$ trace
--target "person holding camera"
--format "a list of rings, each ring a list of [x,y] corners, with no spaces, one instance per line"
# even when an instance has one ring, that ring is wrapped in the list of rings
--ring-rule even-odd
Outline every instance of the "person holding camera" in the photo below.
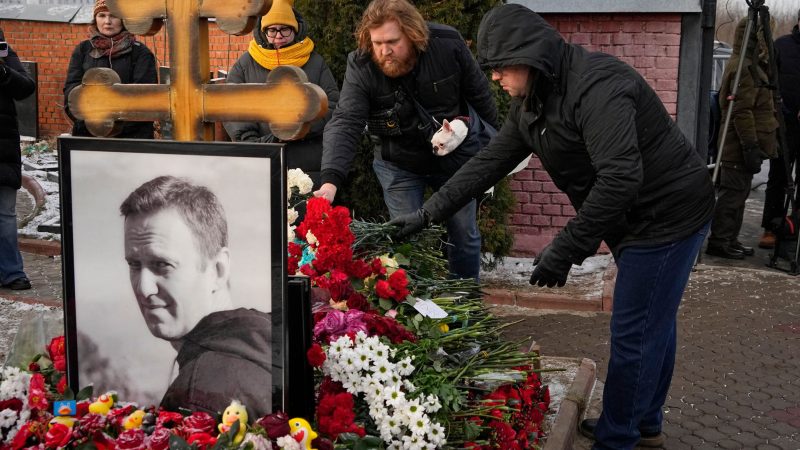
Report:
[[[16,107],[13,100],[21,100],[33,94],[36,89],[36,84],[23,67],[17,55],[6,41],[3,31],[0,29],[0,285],[4,288],[15,290],[31,289],[31,284],[23,268],[23,260],[19,250],[17,229],[16,206],[17,191],[21,186],[22,177],[21,168],[20,136],[18,126]]]
[[[732,55],[724,71],[719,95],[721,111],[727,111],[740,58],[745,58],[733,107],[732,119],[727,128],[728,136],[721,149],[717,199],[706,254],[729,259],[743,259],[754,254],[754,249],[739,242],[738,237],[742,226],[745,204],[750,192],[753,175],[760,172],[763,160],[777,157],[777,139],[776,131],[779,125],[774,113],[774,103],[770,88],[768,52],[760,24],[757,31],[749,36],[745,55],[741,55],[748,18],[742,18],[736,28]]]
[[[420,110],[439,121],[465,115],[470,105],[481,119],[497,127],[497,109],[487,80],[459,32],[449,26],[425,22],[419,11],[408,0],[373,0],[366,8],[356,32],[358,49],[348,55],[347,67],[338,105],[324,131],[321,181],[322,185],[313,195],[332,201],[346,178],[356,154],[358,144],[365,129],[380,142],[374,154],[373,169],[383,189],[383,197],[392,218],[417,210],[422,205],[427,187],[437,191],[470,156],[455,151],[443,157],[434,155],[429,133],[437,130],[428,128]],[[447,252],[450,273],[459,278],[479,278],[481,237],[477,225],[476,200],[472,200],[447,220],[448,245]]]
[[[93,20],[89,28],[90,38],[78,44],[71,55],[64,88],[64,99],[65,111],[73,123],[72,136],[91,136],[83,121],[72,115],[68,107],[69,92],[81,84],[84,74],[91,68],[110,68],[118,74],[122,84],[157,84],[156,62],[153,53],[142,43],[137,41],[134,35],[125,29],[122,19],[111,14],[104,0],[96,0],[93,10]],[[154,139],[153,122],[124,122],[121,132],[114,137],[122,138]]]

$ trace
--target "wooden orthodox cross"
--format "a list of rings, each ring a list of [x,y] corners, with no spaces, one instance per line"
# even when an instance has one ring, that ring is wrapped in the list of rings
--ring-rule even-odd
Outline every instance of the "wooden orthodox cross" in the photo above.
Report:
[[[109,137],[119,130],[122,121],[172,120],[175,141],[213,140],[213,121],[253,121],[268,122],[274,135],[283,140],[295,140],[306,134],[312,122],[327,112],[327,96],[321,88],[309,82],[303,70],[293,66],[279,66],[269,74],[266,84],[209,84],[208,17],[215,17],[219,27],[228,34],[243,35],[253,30],[257,17],[269,11],[271,0],[106,0],[111,14],[122,18],[128,31],[140,35],[152,35],[158,32],[166,18],[171,59],[170,85],[148,84],[121,84],[118,75],[109,68],[94,68],[87,71],[81,85],[72,90],[68,99],[70,111],[77,117],[84,120],[89,131],[96,136]]]

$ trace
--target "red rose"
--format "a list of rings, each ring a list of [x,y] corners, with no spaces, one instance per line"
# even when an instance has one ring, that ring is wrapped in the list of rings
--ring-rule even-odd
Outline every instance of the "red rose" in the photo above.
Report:
[[[171,433],[169,429],[162,427],[157,427],[153,432],[147,439],[147,445],[148,449],[155,450],[166,450],[169,446],[169,440],[172,433]]]
[[[205,412],[195,412],[183,420],[182,430],[185,436],[190,436],[199,433],[203,433],[212,434],[216,428],[216,421],[213,416]]]
[[[347,307],[350,309],[365,311],[369,310],[369,304],[363,294],[353,291],[347,299]]]
[[[53,360],[58,357],[64,357],[66,353],[65,350],[65,339],[63,335],[62,336],[58,336],[52,339],[47,349],[51,360]]]
[[[28,371],[33,372],[39,372],[40,370],[40,366],[39,364],[35,362],[31,362],[28,367]]]
[[[326,359],[326,355],[324,351],[320,345],[314,342],[307,352],[307,357],[309,362],[311,366],[316,367],[321,367]]]
[[[289,418],[284,412],[281,411],[268,415],[259,419],[256,423],[266,430],[268,436],[271,440],[275,440],[290,433]]]
[[[188,436],[187,441],[189,444],[193,444],[198,446],[201,450],[212,446],[217,442],[217,438],[208,433],[202,432],[198,432],[200,433],[195,433]]]
[[[47,447],[53,448],[66,446],[72,436],[72,428],[60,423],[55,423],[50,427],[45,436],[45,443]]]
[[[59,379],[58,383],[57,381],[56,389],[59,394],[63,394],[66,390],[67,386],[67,377],[62,375]]]
[[[122,432],[117,438],[115,442],[119,450],[146,450],[145,441],[145,434],[143,430],[139,429],[133,429]]]
[[[160,427],[173,428],[182,425],[183,420],[184,416],[179,413],[167,411],[159,411],[158,416],[156,423],[156,427]]]

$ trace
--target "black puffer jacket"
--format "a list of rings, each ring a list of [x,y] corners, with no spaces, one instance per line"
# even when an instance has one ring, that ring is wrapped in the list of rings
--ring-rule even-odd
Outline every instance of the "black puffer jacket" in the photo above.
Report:
[[[92,68],[98,67],[111,68],[119,75],[122,84],[154,84],[158,83],[155,58],[152,52],[143,44],[137,41],[133,43],[131,52],[109,60],[109,57],[94,58],[89,54],[92,49],[91,40],[85,40],[75,47],[69,63],[64,89],[64,99],[65,111],[73,122],[72,135],[77,136],[92,136],[88,131],[84,122],[74,117],[68,109],[68,97],[71,90],[80,85],[85,72]],[[121,138],[131,138],[150,139],[154,138],[153,122],[125,122],[122,131],[114,137]]]
[[[301,68],[307,76],[309,82],[320,86],[327,95],[328,103],[328,112],[325,117],[312,123],[309,132],[302,140],[286,143],[287,168],[301,168],[318,185],[322,151],[322,132],[339,100],[339,90],[335,78],[321,55],[313,50],[308,61]],[[249,53],[245,52],[232,67],[226,81],[228,83],[265,83],[270,71],[257,63]],[[225,122],[224,127],[233,141],[246,141],[279,142],[272,136],[268,123],[246,122]],[[261,17],[259,17],[253,35],[256,42],[263,48],[267,48],[268,43],[261,29]],[[295,12],[299,30],[294,42],[299,42],[307,37],[307,27],[301,15]]]
[[[612,56],[589,52],[578,46],[565,43],[556,30],[535,13],[521,5],[505,5],[489,11],[482,21],[478,38],[478,61],[484,68],[519,64],[531,66],[538,75],[526,98],[513,98],[507,120],[494,140],[467,163],[424,205],[435,220],[443,220],[473,197],[489,188],[532,152],[537,155],[558,188],[567,194],[577,213],[559,233],[552,243],[553,249],[575,264],[594,254],[604,239],[615,252],[625,245],[644,245],[665,243],[689,236],[710,219],[714,205],[714,195],[708,172],[701,158],[683,136],[648,83],[633,69]]]
[[[464,102],[469,102],[480,116],[494,126],[497,122],[497,112],[487,80],[459,33],[451,27],[430,23],[431,35],[427,49],[419,55],[415,67],[408,75],[395,79],[387,77],[371,59],[370,55],[355,51],[349,54],[345,77],[338,106],[325,130],[323,142],[322,183],[332,183],[338,187],[345,179],[353,161],[359,140],[371,113],[392,108],[396,102],[396,92],[402,89],[413,94],[419,103],[438,120],[468,114]],[[382,138],[381,146],[383,158],[417,173],[437,173],[442,171],[425,137],[415,132],[418,122],[418,116],[410,97],[406,96],[400,108],[399,120],[403,135]]]
[[[0,65],[0,186],[4,186],[19,189],[21,185],[21,166],[20,137],[18,129],[17,114],[14,100],[21,100],[33,94],[37,86],[24,69],[16,53],[9,47],[9,52]]]
[[[783,98],[784,111],[796,117],[800,109],[800,30],[796,24],[792,30],[791,34],[783,36],[777,39],[774,44],[777,51],[780,80],[781,94]]]

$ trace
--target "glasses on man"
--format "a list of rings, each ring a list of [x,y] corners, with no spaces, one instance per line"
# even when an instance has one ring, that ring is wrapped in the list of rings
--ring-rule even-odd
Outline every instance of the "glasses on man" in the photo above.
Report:
[[[290,37],[290,36],[294,30],[290,27],[267,27],[266,32],[267,36],[273,38],[279,34],[284,37]]]

